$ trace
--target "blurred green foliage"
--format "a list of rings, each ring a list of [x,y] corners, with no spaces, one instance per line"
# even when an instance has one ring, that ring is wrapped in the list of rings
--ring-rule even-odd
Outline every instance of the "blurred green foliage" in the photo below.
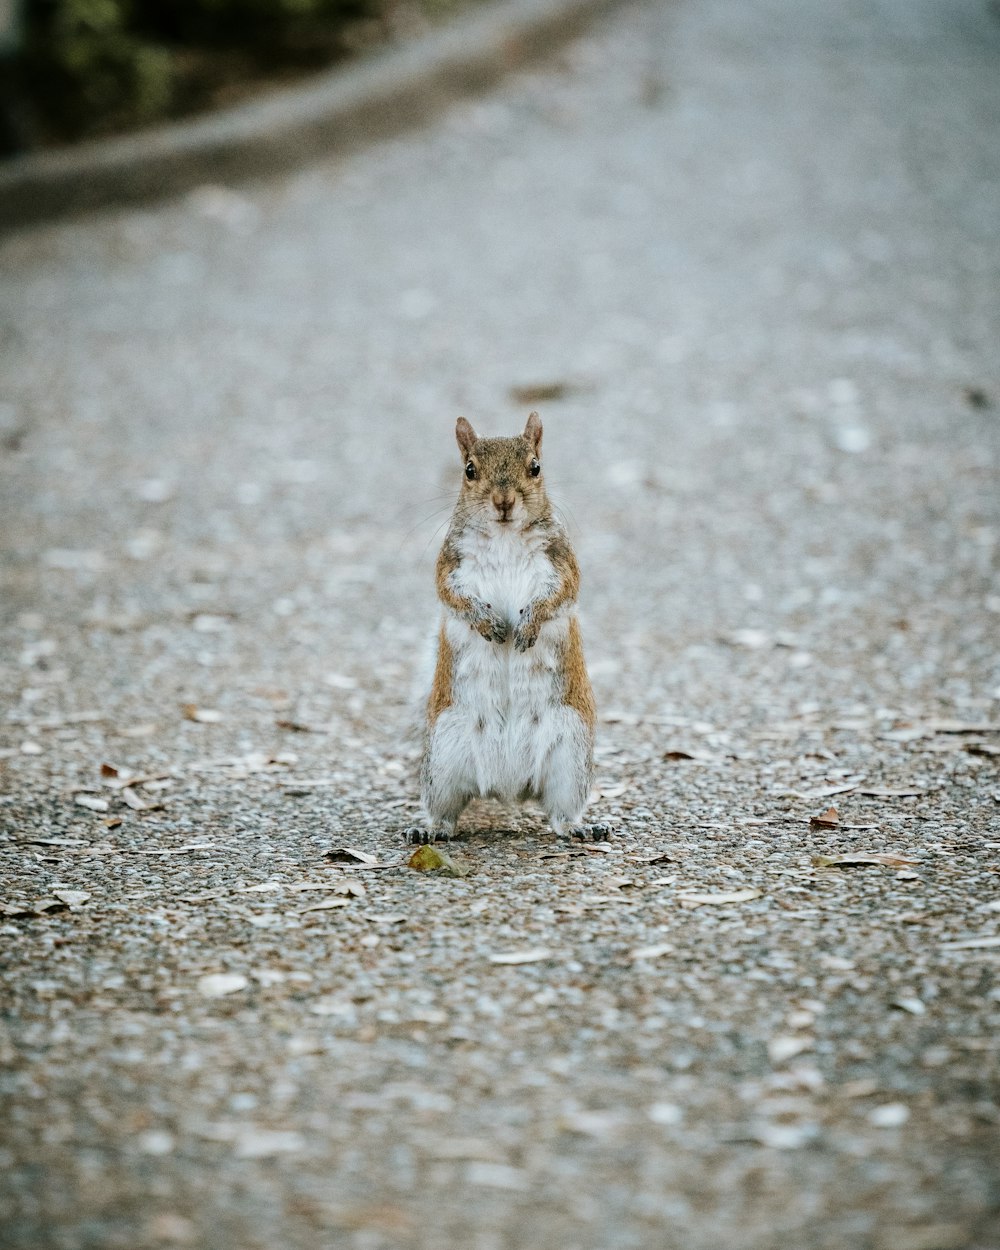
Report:
[[[361,31],[370,33],[393,7],[392,0],[22,0],[20,45],[10,65],[16,99],[18,146],[29,147],[128,128],[212,105],[249,82],[331,63],[351,49]]]

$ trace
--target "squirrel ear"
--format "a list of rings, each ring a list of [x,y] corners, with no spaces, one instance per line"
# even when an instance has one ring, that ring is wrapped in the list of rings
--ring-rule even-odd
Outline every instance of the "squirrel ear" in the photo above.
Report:
[[[459,417],[456,426],[456,438],[464,459],[468,461],[472,448],[479,438],[469,422],[463,417]]]
[[[523,435],[533,448],[535,455],[539,456],[542,439],[543,429],[538,413],[533,411],[529,414]]]

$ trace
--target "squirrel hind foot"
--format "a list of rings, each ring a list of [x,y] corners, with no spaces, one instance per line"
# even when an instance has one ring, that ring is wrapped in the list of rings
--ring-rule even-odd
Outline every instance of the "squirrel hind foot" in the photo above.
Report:
[[[440,830],[428,829],[422,826],[410,826],[404,832],[404,839],[407,844],[414,845],[424,845],[431,844],[437,841],[451,841],[451,834],[446,830]]]
[[[573,825],[569,831],[571,837],[581,841],[602,842],[609,840],[614,834],[614,828],[608,823],[601,822],[587,825]]]

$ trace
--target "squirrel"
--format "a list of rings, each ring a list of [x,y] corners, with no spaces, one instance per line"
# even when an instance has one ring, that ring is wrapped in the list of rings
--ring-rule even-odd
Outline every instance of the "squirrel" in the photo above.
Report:
[[[576,611],[580,574],[573,548],[548,499],[541,462],[542,422],[532,411],[521,436],[481,439],[466,418],[457,419],[456,435],[464,469],[461,488],[436,567],[437,593],[442,605],[434,677],[427,705],[419,788],[427,826],[407,829],[408,841],[422,843],[451,839],[463,809],[474,797],[539,801],[556,833],[601,839],[611,833],[607,825],[580,826],[592,782],[596,708],[585,663]]]

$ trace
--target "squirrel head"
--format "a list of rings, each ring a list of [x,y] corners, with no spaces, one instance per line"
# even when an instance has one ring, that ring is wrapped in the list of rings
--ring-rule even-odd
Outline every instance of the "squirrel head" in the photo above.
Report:
[[[457,420],[456,435],[464,466],[462,488],[457,507],[464,519],[484,525],[494,524],[522,528],[548,515],[549,507],[540,460],[542,425],[537,412],[531,412],[522,435],[506,438],[480,438],[467,420],[462,416]]]

